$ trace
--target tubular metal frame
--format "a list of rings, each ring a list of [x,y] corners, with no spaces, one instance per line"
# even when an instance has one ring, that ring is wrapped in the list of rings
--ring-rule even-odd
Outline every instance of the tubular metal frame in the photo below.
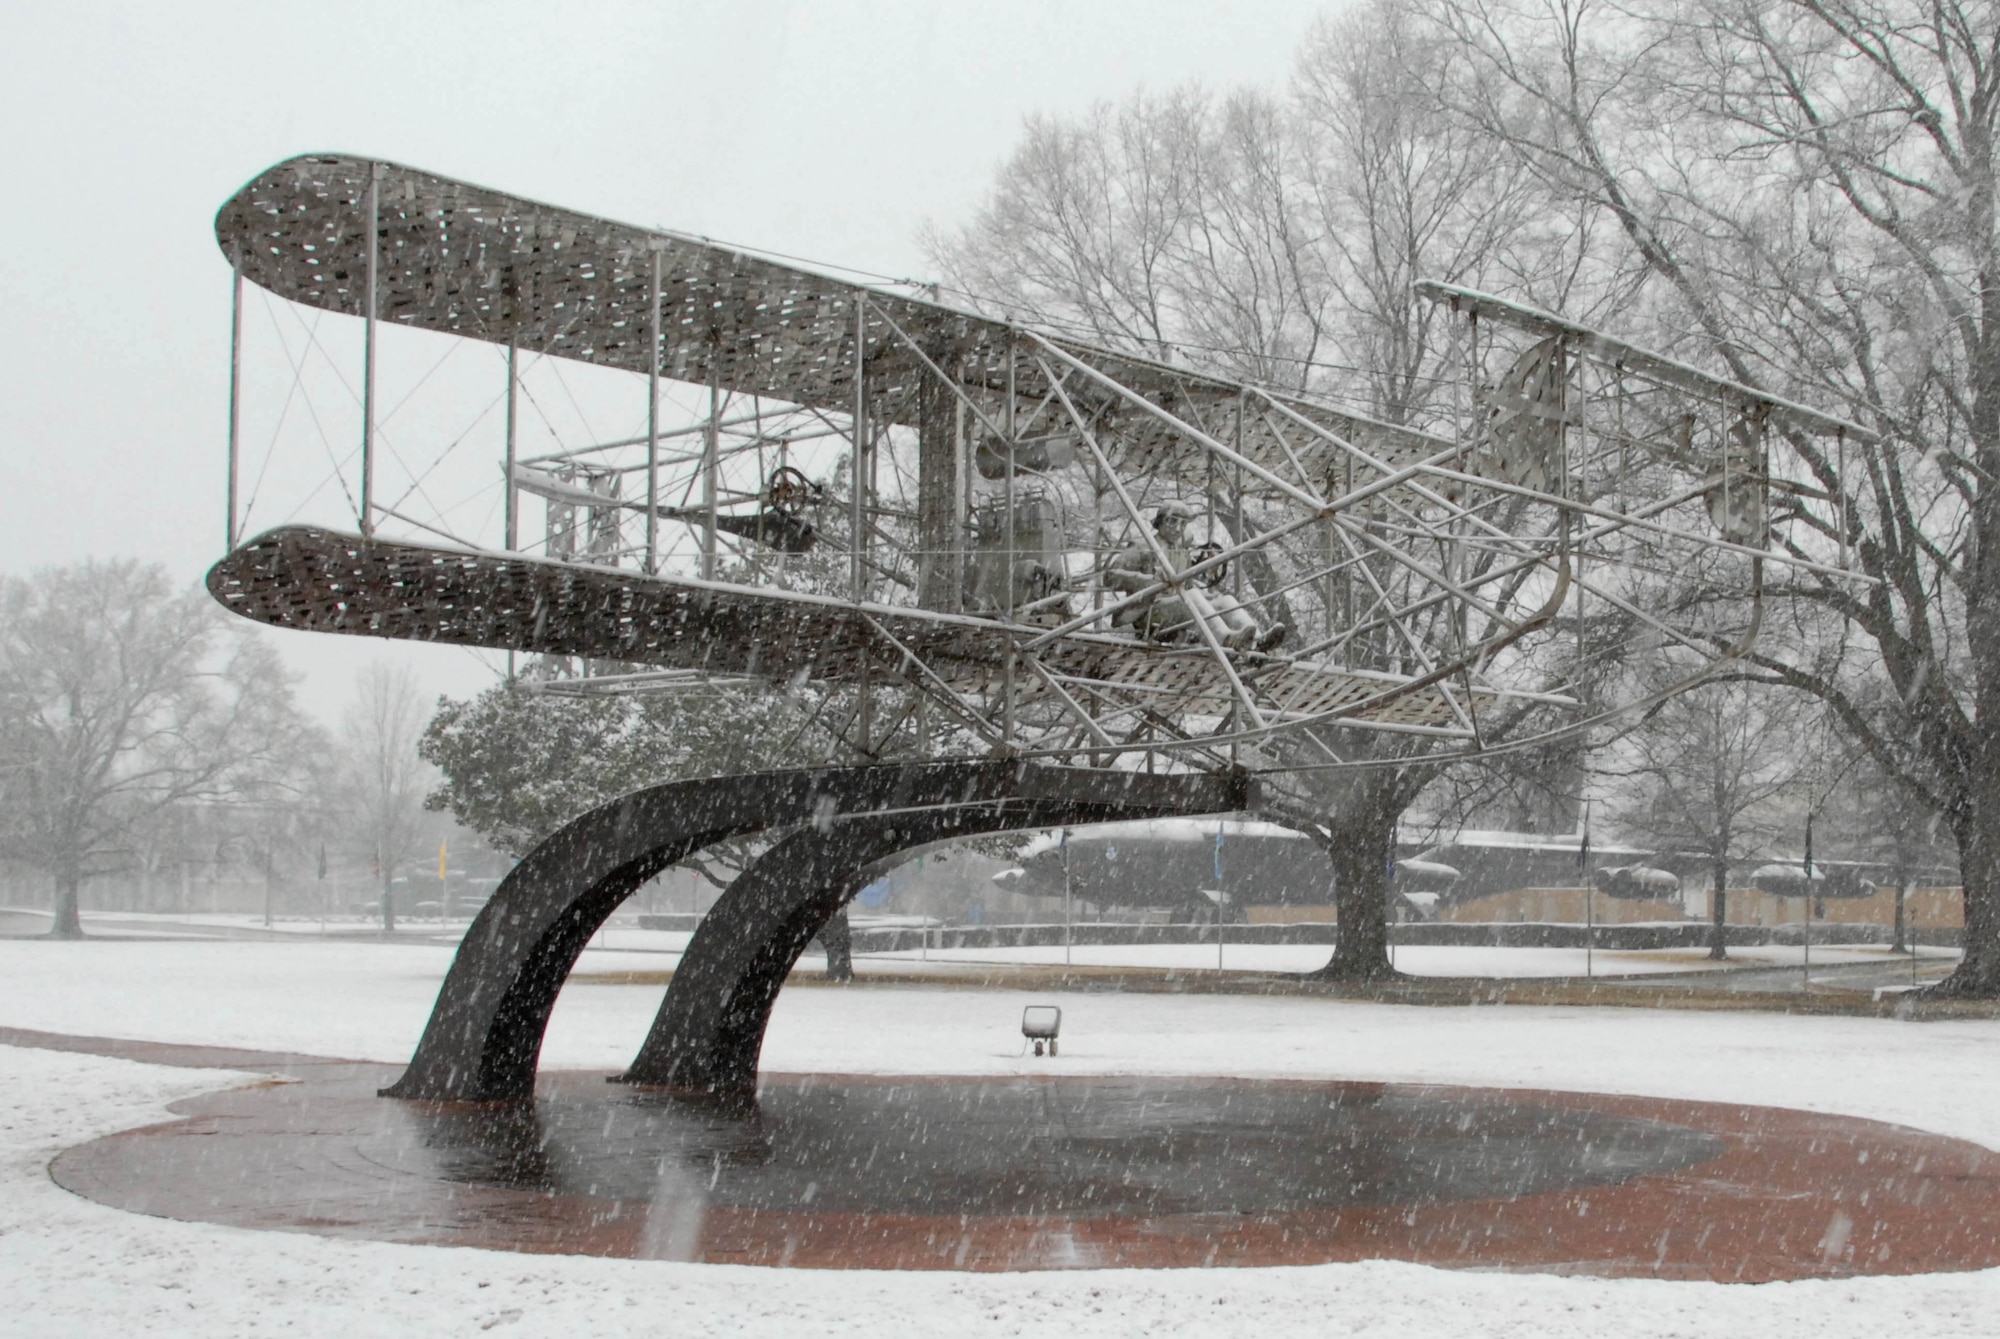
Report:
[[[366,542],[382,517],[450,539],[446,529],[374,500],[378,327],[386,297],[397,323],[505,343],[508,365],[502,554],[520,553],[518,492],[540,488],[589,513],[643,511],[639,575],[667,586],[654,603],[762,597],[821,617],[839,598],[819,566],[757,547],[776,522],[721,509],[767,498],[762,462],[772,441],[787,464],[807,441],[823,465],[845,452],[847,525],[813,527],[813,541],[842,560],[852,642],[838,651],[861,690],[852,743],[873,754],[877,691],[907,692],[919,719],[934,703],[993,747],[1028,758],[1178,754],[1191,765],[1275,766],[1268,745],[1309,725],[1384,731],[1490,750],[1482,719],[1499,702],[1560,709],[1569,699],[1544,676],[1548,627],[1573,596],[1580,639],[1586,598],[1722,665],[1755,641],[1766,563],[1846,576],[1845,569],[1701,529],[1704,499],[1734,517],[1746,475],[1762,490],[1772,474],[1766,421],[1863,440],[1864,430],[1516,304],[1443,284],[1418,289],[1468,321],[1468,385],[1502,342],[1480,338],[1479,319],[1554,342],[1554,486],[1511,479],[1491,458],[1481,390],[1454,417],[1450,438],[1370,422],[1310,400],[1036,332],[907,296],[867,289],[670,233],[627,228],[378,162],[317,156],[279,165],[244,189],[218,216],[233,283],[228,540],[236,550],[242,280],[364,319],[360,527]],[[972,572],[976,497],[998,485],[1000,606],[972,613],[916,611],[905,593],[943,553],[942,537],[910,539],[908,459],[922,391],[950,398],[950,471],[952,571]],[[535,352],[643,373],[648,393],[645,437],[593,443],[523,460],[517,454],[518,351],[525,338]],[[1679,626],[1634,599],[1623,547],[1638,537],[1653,548],[1745,563],[1745,624],[1727,635]],[[1586,421],[1589,405],[1633,382],[1744,415],[1753,457],[1735,464],[1730,424],[1680,453]],[[1057,592],[1020,601],[1025,486],[1053,496],[1057,527],[1087,486],[1094,530],[1084,546],[1064,542]],[[1264,626],[1305,602],[1321,633],[1285,657],[1226,644],[1201,587],[1226,580],[1229,605]],[[1154,532],[1161,502],[1200,499],[1214,550],[1180,552]],[[601,675],[602,692],[681,684],[709,656],[674,649],[647,671]],[[457,586],[348,595],[387,602],[365,626],[424,628],[423,611],[393,601],[463,598]],[[1151,579],[1114,592],[1102,581],[1116,542],[1103,532],[1105,498]],[[661,378],[707,389],[707,414],[685,428],[661,423]],[[1177,641],[1149,643],[1120,631],[1135,613],[1180,596]],[[564,483],[574,468],[597,480],[645,471],[643,502]],[[219,578],[221,587],[272,580],[281,543]],[[1635,443],[1653,493],[1610,504]],[[1082,469],[1028,463],[1027,448],[1052,441],[1081,451]],[[362,291],[324,282],[351,252],[360,218]],[[416,547],[355,556],[421,573]],[[714,675],[757,677],[755,655],[715,660]],[[663,543],[662,519],[698,529],[698,544]],[[663,469],[700,504],[663,505]],[[663,455],[662,441],[697,433],[701,450]],[[279,608],[262,594],[230,597],[244,611]],[[1545,741],[1580,728],[1574,721],[1532,733]],[[750,413],[724,417],[733,396],[749,397]],[[630,586],[578,571],[607,594]],[[982,474],[994,446],[1003,454],[998,476]],[[1619,466],[1591,455],[1616,441]],[[342,614],[303,625],[351,628]],[[589,560],[618,562],[623,544]],[[561,472],[536,484],[532,465]]]

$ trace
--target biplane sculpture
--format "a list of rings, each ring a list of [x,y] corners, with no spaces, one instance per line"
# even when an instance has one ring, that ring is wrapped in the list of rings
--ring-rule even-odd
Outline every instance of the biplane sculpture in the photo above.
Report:
[[[543,692],[636,692],[724,680],[840,688],[857,766],[660,788],[583,817],[524,861],[468,935],[400,1094],[496,1098],[526,1093],[546,1012],[584,941],[624,895],[694,845],[748,831],[788,832],[730,891],[696,936],[631,1079],[688,1087],[748,1085],[772,994],[804,944],[885,856],[947,835],[1059,823],[1255,809],[1272,780],[1303,767],[1379,766],[1401,746],[1469,755],[1548,742],[1660,690],[1626,685],[1617,668],[1635,640],[1686,661],[1685,683],[1740,653],[1756,636],[1765,563],[1840,567],[1842,554],[1771,545],[1772,495],[1829,500],[1831,452],[1799,444],[1866,436],[1861,429],[1471,290],[1424,286],[1463,328],[1463,395],[1431,430],[1380,423],[1318,397],[1236,381],[975,314],[920,292],[861,284],[680,234],[610,222],[388,163],[317,154],[271,167],[222,206],[216,233],[242,287],[364,323],[354,525],[286,524],[243,540],[238,532],[238,402],[232,401],[230,547],[208,582],[226,608],[275,626],[500,648],[531,657],[523,677]],[[493,477],[501,533],[475,532],[376,492],[383,420],[375,367],[381,326],[505,350],[506,427]],[[625,375],[645,430],[520,453],[515,410],[522,358]],[[1713,598],[1662,603],[1657,583],[1693,580]],[[1587,606],[1625,629],[1610,645],[1585,637]],[[707,404],[669,423],[663,386]],[[543,534],[522,539],[523,499],[546,508]]]

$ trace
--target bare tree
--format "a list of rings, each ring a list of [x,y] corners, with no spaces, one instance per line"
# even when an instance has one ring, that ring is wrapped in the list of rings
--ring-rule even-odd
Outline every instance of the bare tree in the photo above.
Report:
[[[425,800],[434,772],[418,751],[428,719],[428,706],[408,664],[380,660],[365,667],[357,677],[353,699],[343,718],[339,743],[337,783],[338,807],[349,824],[349,841],[371,860],[381,883],[380,910],[384,930],[396,928],[391,886],[399,872],[415,860],[425,827]]]
[[[1593,769],[1610,783],[1611,813],[1630,834],[1650,843],[1704,858],[1712,889],[1710,958],[1726,959],[1727,894],[1732,867],[1766,847],[1787,816],[1783,800],[1801,784],[1800,733],[1807,719],[1798,695],[1733,679],[1711,682],[1658,704],[1606,750]]]
[[[1910,950],[1911,932],[1908,917],[1908,895],[1921,876],[1933,885],[1952,882],[1956,853],[1942,814],[1924,804],[1920,795],[1878,766],[1863,745],[1844,732],[1828,731],[1828,770],[1834,779],[1818,806],[1818,852],[1822,860],[1852,860],[1869,865],[1868,882],[1891,889],[1894,903],[1892,952],[1902,953]]]
[[[1754,657],[1771,679],[1819,696],[1882,768],[1945,817],[1958,845],[1965,894],[1966,954],[1943,994],[2000,995],[2000,542],[2000,254],[2000,15],[1991,3],[1822,0],[1690,0],[1635,9],[1574,0],[1433,0],[1432,18],[1476,64],[1479,77],[1459,89],[1456,110],[1555,188],[1614,220],[1652,282],[1631,317],[1650,315],[1656,334],[1749,384],[1846,408],[1881,440],[1791,441],[1808,474],[1780,496],[1781,541],[1798,554],[1848,563],[1863,580],[1800,574],[1784,586],[1808,635]]]
[[[1420,275],[1488,284],[1537,300],[1567,297],[1587,233],[1552,226],[1528,198],[1535,178],[1440,110],[1430,82],[1454,74],[1436,59],[1452,52],[1378,4],[1318,27],[1302,54],[1294,87],[1282,98],[1243,92],[1219,99],[1192,89],[1097,110],[1075,123],[1032,119],[985,207],[963,231],[930,237],[932,254],[956,287],[1005,314],[1075,329],[1112,346],[1288,389],[1341,397],[1391,422],[1420,423],[1453,407],[1440,390],[1456,356],[1444,327],[1408,287]],[[1399,818],[1438,773],[1436,747],[1418,740],[1359,740],[1331,735],[1293,739],[1286,756],[1302,822],[1328,845],[1341,936],[1324,974],[1347,980],[1387,976],[1388,871]],[[1244,561],[1244,578],[1309,640],[1328,636],[1393,605],[1404,575],[1369,552],[1320,552],[1305,538]],[[1356,654],[1380,656],[1385,668],[1462,629],[1393,618]],[[1302,583],[1299,575],[1340,564],[1346,576]],[[1267,523],[1253,503],[1238,514],[1250,531]],[[1336,755],[1347,766],[1316,770]],[[1508,727],[1489,721],[1489,739]]]
[[[55,885],[53,936],[79,937],[81,888],[92,878],[135,865],[140,831],[169,808],[197,802],[226,806],[290,790],[312,732],[293,705],[290,681],[268,644],[245,629],[224,631],[222,615],[203,591],[174,592],[162,567],[129,561],[91,562],[0,581],[0,854],[47,872]]]
[[[1338,385],[1378,418],[1400,424],[1433,421],[1464,408],[1451,403],[1454,370],[1443,308],[1414,299],[1412,284],[1427,279],[1508,293],[1545,306],[1589,310],[1623,295],[1615,282],[1586,293],[1585,282],[1605,280],[1606,267],[1579,265],[1594,249],[1593,219],[1545,191],[1533,173],[1442,107],[1438,90],[1466,77],[1466,57],[1401,5],[1371,4],[1322,19],[1308,34],[1295,66],[1291,102],[1315,243],[1328,290],[1324,322],[1329,357],[1345,361],[1316,380]]]
[[[1435,90],[1464,76],[1464,61],[1395,5],[1371,4],[1324,19],[1309,32],[1295,66],[1290,102],[1314,243],[1328,290],[1322,329],[1325,362],[1307,381],[1388,422],[1454,429],[1453,419],[1469,407],[1455,399],[1459,355],[1437,307],[1417,300],[1411,285],[1425,278],[1480,287],[1551,305],[1583,300],[1578,259],[1593,247],[1587,219],[1553,210],[1533,175],[1444,112]],[[1465,769],[1440,766],[1437,746],[1406,739],[1343,745],[1346,756],[1378,765],[1351,773],[1301,772],[1298,777],[1331,821],[1324,836],[1334,868],[1336,913],[1343,930],[1323,975],[1344,980],[1387,976],[1389,871],[1399,828],[1415,804],[1445,822],[1547,764],[1541,751]],[[1374,587],[1386,580],[1355,564],[1339,590],[1327,592],[1324,619],[1329,629],[1365,616]],[[1534,719],[1533,712],[1500,713],[1481,723],[1486,743],[1498,744]],[[1387,661],[1413,650],[1385,629],[1375,652]],[[1309,765],[1327,742],[1307,738],[1292,753],[1293,762]],[[1412,627],[1420,643],[1452,632]]]
[[[925,239],[933,258],[959,290],[1010,316],[1070,327],[1154,357],[1172,359],[1187,328],[1183,265],[1190,252],[1189,221],[1201,212],[1199,160],[1211,145],[1216,112],[1210,97],[1189,88],[1161,97],[1142,96],[1117,109],[1102,104],[1077,123],[1032,116],[1024,126],[1023,142],[1000,170],[988,201],[968,227],[955,234],[932,233]]]

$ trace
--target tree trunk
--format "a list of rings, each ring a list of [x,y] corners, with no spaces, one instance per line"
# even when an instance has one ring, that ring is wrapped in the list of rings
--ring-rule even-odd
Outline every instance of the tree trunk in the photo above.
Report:
[[[1314,979],[1350,982],[1388,981],[1399,976],[1388,959],[1389,927],[1388,916],[1389,868],[1399,811],[1372,804],[1329,824],[1334,834],[1326,846],[1332,868],[1337,929],[1335,951],[1325,966],[1310,974]]]
[[[2000,773],[2000,616],[2000,491],[1988,483],[1972,508],[1974,533],[1965,616],[1965,641],[1974,677],[1971,718],[1963,730],[1950,736],[1957,783],[1948,815],[1959,852],[1964,915],[1964,956],[1955,971],[1923,994],[1959,998],[2000,997]],[[1988,360],[1976,385],[1973,431],[1982,444],[2000,443],[2000,367]],[[2000,452],[1989,447],[1978,453],[1989,473],[2000,461]],[[1993,294],[1989,275],[1986,297],[1990,309]],[[1988,310],[1988,319],[2000,319],[2000,312]]]
[[[1944,980],[1920,992],[1928,996],[1958,998],[1993,998],[2000,995],[2000,834],[1987,830],[2000,825],[2000,807],[1988,797],[2000,798],[2000,778],[1981,777],[1972,784],[1975,794],[1967,813],[1955,827],[1960,856],[1964,920],[1964,955],[1958,967]]]
[[[84,935],[80,922],[79,894],[81,881],[80,872],[73,868],[61,868],[56,871],[54,887],[53,920],[48,936],[57,939],[81,939]]]
[[[1894,912],[1894,940],[1891,953],[1901,954],[1912,951],[1909,941],[1907,913],[1907,897],[1909,889],[1909,882],[1906,876],[1899,875],[1895,891]]]
[[[390,883],[386,879],[381,890],[380,910],[383,932],[393,932],[396,928],[395,914]]]
[[[821,928],[816,936],[824,949],[827,961],[826,978],[831,981],[844,982],[853,980],[851,928],[845,908],[835,912]]]
[[[1727,883],[1729,867],[1727,860],[1718,859],[1712,867],[1713,889],[1711,904],[1712,927],[1710,943],[1709,958],[1713,960],[1726,960]]]

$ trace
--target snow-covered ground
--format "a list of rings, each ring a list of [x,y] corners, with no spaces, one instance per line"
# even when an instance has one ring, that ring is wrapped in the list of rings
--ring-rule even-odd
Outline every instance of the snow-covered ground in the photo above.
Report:
[[[1232,971],[1306,972],[1325,964],[1332,950],[1324,945],[1238,945],[1225,942],[1219,952],[1216,944],[1116,945],[1076,945],[1066,955],[1063,946],[911,950],[856,956],[857,968],[865,973],[870,964],[905,966],[914,961],[942,963],[1026,964],[1199,969],[1222,967]],[[1408,974],[1431,977],[1468,976],[1534,978],[1653,975],[1717,970],[1704,949],[1587,952],[1582,948],[1515,948],[1421,945],[1396,947],[1391,955],[1397,969]],[[1731,968],[1799,967],[1806,951],[1800,946],[1772,945],[1732,949]],[[1890,955],[1876,945],[1811,948],[1814,966],[1884,962]],[[1925,956],[1951,957],[1956,951],[1925,949]],[[621,933],[613,942],[627,942]]]
[[[1061,946],[911,949],[855,955],[863,975],[934,971],[943,966],[1073,965],[1083,967],[1302,972],[1323,965],[1331,950],[1326,945],[1230,944],[1226,937],[1220,955],[1215,944],[1077,945],[1066,952]],[[1724,966],[1710,961],[1704,948],[1633,951],[1417,945],[1396,947],[1391,953],[1397,969],[1414,976],[1545,978],[1597,976],[1614,977],[1717,971]],[[374,922],[352,916],[331,920],[277,917],[266,927],[260,915],[236,913],[115,913],[87,913],[85,928],[126,939],[288,938],[347,942],[374,934]],[[595,936],[580,971],[671,971],[692,937],[691,932],[641,929],[632,916],[617,917]],[[1727,969],[1798,967],[1808,953],[1814,966],[1881,964],[1892,959],[1882,946],[1763,945],[1732,948]],[[398,924],[404,944],[454,944],[470,922],[406,918]],[[1940,964],[1956,956],[1956,950],[1924,947],[1919,954]],[[800,963],[805,972],[824,969],[816,945]],[[5,915],[46,919],[45,912],[6,908]],[[616,962],[607,952],[652,956],[642,961]]]
[[[46,1163],[62,1146],[164,1117],[164,1103],[240,1077],[0,1046],[0,1334],[552,1334],[1062,1334],[1080,1339],[1136,1334],[1650,1336],[1993,1334],[2000,1328],[2000,1272],[1752,1287],[1451,1272],[1391,1263],[1281,1269],[1005,1275],[830,1273],[507,1254],[334,1241],[146,1219],[76,1199],[47,1180]],[[1291,997],[1070,994],[899,986],[789,989],[780,999],[764,1058],[770,1069],[1000,1074],[1055,1065],[1068,1072],[1218,1073],[1571,1088],[1800,1107],[1892,1121],[2000,1147],[2000,1022],[1902,1023],[1877,1019],[1571,1008],[1414,1008]],[[410,1052],[449,959],[445,947],[323,942],[0,942],[0,1026],[398,1060]],[[559,1003],[544,1061],[554,1066],[614,1067],[629,1058],[659,1001],[660,986],[574,983]],[[1065,1008],[1064,1051],[1059,1061],[1024,1059],[1017,1026],[1022,1005],[1046,999]],[[660,955],[615,948],[586,955],[587,973],[657,972]]]

